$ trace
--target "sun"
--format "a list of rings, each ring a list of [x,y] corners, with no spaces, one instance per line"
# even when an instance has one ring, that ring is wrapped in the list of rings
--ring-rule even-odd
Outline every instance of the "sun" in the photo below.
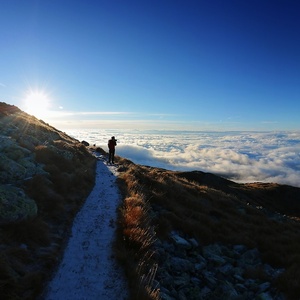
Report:
[[[26,93],[26,95],[24,101],[24,111],[38,118],[42,118],[46,117],[49,112],[50,105],[50,101],[48,96],[44,91],[38,90],[31,90]]]

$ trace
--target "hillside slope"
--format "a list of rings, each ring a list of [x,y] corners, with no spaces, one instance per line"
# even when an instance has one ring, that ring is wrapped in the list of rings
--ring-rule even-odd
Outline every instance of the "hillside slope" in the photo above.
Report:
[[[40,120],[23,112],[14,106],[0,102],[0,237],[1,241],[0,250],[0,289],[1,299],[35,299],[41,292],[45,283],[53,271],[59,259],[75,213],[79,210],[94,184],[96,160],[81,143]]]
[[[123,196],[123,202],[119,210],[118,240],[115,246],[115,252],[127,275],[131,290],[131,299],[300,299],[300,188],[270,183],[239,184],[214,175],[198,171],[190,172],[178,172],[138,165],[117,156],[117,164],[119,174],[118,183]],[[94,185],[96,160],[85,146],[64,133],[10,105],[0,102],[0,289],[1,299],[37,299],[61,257],[74,216],[78,212]],[[105,153],[103,149],[93,149]]]
[[[126,267],[134,299],[208,299],[300,299],[300,188],[269,183],[238,184],[214,175],[198,171],[192,172],[178,172],[138,165],[124,159],[120,162],[120,186],[124,195],[124,202],[120,216],[121,221],[119,231],[120,243],[127,250],[119,253],[119,258]],[[139,289],[138,296],[134,291]],[[144,287],[142,292],[140,286]]]

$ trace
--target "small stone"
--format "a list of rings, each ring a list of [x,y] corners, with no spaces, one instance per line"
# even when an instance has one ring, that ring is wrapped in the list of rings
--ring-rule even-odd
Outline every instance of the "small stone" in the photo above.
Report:
[[[202,289],[199,296],[201,297],[199,298],[200,300],[202,296],[203,297],[209,296],[207,295],[211,293],[211,289],[208,287],[206,286],[203,288]]]
[[[184,259],[176,257],[171,257],[170,260],[172,270],[182,272],[188,271],[192,269],[193,268],[193,264],[187,259]]]
[[[265,292],[260,294],[255,298],[258,300],[271,300],[275,299],[267,292]]]
[[[174,300],[176,299],[165,292],[161,291],[160,294],[161,299],[164,300]]]
[[[246,251],[247,250],[246,246],[242,245],[234,245],[233,248],[234,251],[239,253],[240,254]]]
[[[258,288],[258,291],[261,293],[266,291],[270,288],[271,284],[269,282],[265,282],[265,283],[260,284]]]
[[[191,249],[192,247],[192,245],[185,239],[181,237],[177,234],[176,233],[172,233],[171,238],[177,246],[178,246],[184,249]]]
[[[195,248],[199,247],[199,243],[195,240],[197,239],[191,238],[187,240],[189,241],[188,242]]]
[[[180,277],[176,277],[174,280],[175,287],[176,286],[181,288],[188,285],[190,281],[190,277],[187,273],[183,273]]]
[[[20,247],[20,249],[27,250],[28,248],[29,247],[25,244],[21,244]]]

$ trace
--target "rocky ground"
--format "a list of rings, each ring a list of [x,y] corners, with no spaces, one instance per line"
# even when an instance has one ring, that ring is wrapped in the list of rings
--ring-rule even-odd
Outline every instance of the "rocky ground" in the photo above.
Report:
[[[201,247],[194,238],[184,237],[177,232],[172,232],[168,241],[157,240],[155,244],[159,265],[158,272],[156,277],[157,285],[160,289],[161,293],[161,298],[165,300],[222,299],[226,300],[239,299],[252,299],[269,300],[274,299],[281,300],[285,299],[284,295],[280,293],[272,286],[272,282],[285,270],[281,269],[276,269],[262,262],[258,249],[249,249],[243,245],[239,245],[227,246],[217,243]]]

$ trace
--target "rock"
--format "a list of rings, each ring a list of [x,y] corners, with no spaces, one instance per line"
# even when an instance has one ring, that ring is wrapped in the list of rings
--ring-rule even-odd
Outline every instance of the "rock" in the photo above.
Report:
[[[163,249],[167,252],[170,253],[174,252],[175,250],[175,246],[172,244],[164,241],[162,244]]]
[[[215,244],[204,247],[203,248],[203,256],[210,262],[211,262],[216,265],[222,265],[226,263],[226,261],[223,257],[222,253],[222,249],[219,245]]]
[[[202,252],[204,257],[206,258],[213,254],[213,255],[217,255],[221,256],[222,254],[222,249],[220,245],[218,244],[213,244],[203,247]]]
[[[236,273],[233,275],[233,278],[237,280],[239,282],[244,282],[244,279],[240,274]]]
[[[195,277],[192,277],[190,280],[193,285],[196,286],[200,286],[202,282],[199,278]]]
[[[89,143],[83,140],[81,143],[82,144],[87,147],[90,145]]]
[[[35,162],[30,157],[26,157],[19,160],[18,163],[25,168],[25,178],[23,179],[27,179],[39,174],[47,175],[48,173],[45,171],[44,170],[42,165]]]
[[[28,248],[29,247],[25,244],[21,244],[19,247],[21,248],[19,249],[27,250]]]
[[[275,279],[281,274],[285,271],[284,270],[283,268],[277,269],[275,269],[271,266],[267,264],[265,264],[264,270],[265,272],[270,278]]]
[[[227,298],[232,299],[239,295],[238,294],[238,293],[234,287],[233,284],[228,281],[224,281],[224,282],[219,283],[219,288],[222,293],[222,295],[226,295]]]
[[[255,278],[249,278],[247,279],[243,277],[244,272],[250,268],[259,266],[265,274],[269,274],[270,280],[277,277],[271,274],[280,274],[285,270],[279,269],[275,269],[268,265],[262,263],[259,252],[256,248],[250,249],[243,245],[239,245],[227,246],[217,243],[205,246],[200,249],[199,244],[194,243],[192,238],[184,238],[176,232],[172,232],[170,236],[172,243],[158,240],[155,244],[160,258],[160,265],[156,276],[162,292],[161,299],[229,299],[243,299],[247,300],[254,299],[268,300],[278,296],[278,291],[273,290],[270,282]],[[280,296],[280,300],[286,299]]]
[[[218,268],[219,272],[220,272],[224,275],[228,276],[228,275],[232,274],[234,268],[233,268],[232,264],[228,263],[225,263],[225,264]]]
[[[176,245],[177,246],[184,249],[190,249],[192,248],[192,244],[185,239],[179,236],[177,233],[173,232],[172,231],[171,238],[174,242]]]
[[[205,269],[206,265],[206,262],[199,262],[201,263],[196,263],[194,266],[194,267],[196,271],[200,271],[204,269]]]
[[[10,152],[5,150],[7,150],[13,147],[15,147],[15,144],[13,139],[9,137],[2,135],[0,135],[0,150],[2,153],[5,152]]]
[[[184,291],[180,290],[178,294],[178,300],[188,300],[186,296],[185,295]]]
[[[193,264],[187,259],[180,258],[176,257],[171,257],[169,260],[170,266],[171,264],[171,269],[176,272],[183,272],[191,270],[193,268]]]
[[[261,293],[266,291],[270,288],[271,284],[269,282],[265,282],[261,284],[260,284],[258,288],[259,293]]]
[[[218,266],[220,266],[226,263],[226,260],[221,256],[213,254],[211,254],[206,257],[206,258],[215,265]]]
[[[199,297],[199,299],[202,299],[202,296],[205,300],[206,299],[205,297],[211,293],[211,289],[209,287],[205,286],[201,289],[201,291]]]
[[[261,300],[271,300],[275,299],[269,294],[271,293],[265,292],[260,294],[254,299]]]
[[[18,188],[12,186],[6,185],[0,185],[0,224],[9,224],[25,220],[31,217],[36,217],[38,209],[35,201],[29,198],[25,195],[24,191]]]
[[[16,144],[15,140],[11,138],[0,136],[0,183],[8,183],[12,184],[16,182],[32,176],[36,174],[46,174],[41,165],[36,163],[34,160],[34,155],[27,149]]]
[[[238,283],[234,285],[236,286],[235,287],[239,294],[242,294],[246,292],[247,290],[247,289],[244,284]]]
[[[20,180],[20,179],[25,177],[26,171],[26,169],[22,166],[13,160],[9,159],[5,154],[0,153],[0,174],[1,182],[6,183],[8,183],[12,181]]]
[[[233,251],[237,252],[239,254],[243,253],[243,252],[247,251],[247,247],[243,245],[234,245],[233,247]]]
[[[163,290],[161,290],[160,295],[161,299],[164,300],[175,300],[177,299],[171,296]]]
[[[17,142],[24,148],[28,149],[30,151],[34,151],[36,146],[43,144],[40,140],[33,136],[25,135],[23,135],[18,137]]]
[[[247,288],[253,290],[251,289],[256,289],[257,287],[257,285],[256,280],[252,279],[246,279],[244,282],[244,283]]]
[[[174,284],[177,288],[181,288],[188,285],[190,281],[190,276],[186,273],[184,273],[179,276],[180,277],[175,277],[174,280]]]
[[[203,270],[203,278],[206,282],[207,286],[212,289],[215,287],[218,281],[215,276],[214,272],[209,270],[205,270],[204,272]]]
[[[189,241],[188,242],[195,248],[199,247],[199,243],[195,240],[197,239],[191,238],[187,240]]]
[[[167,270],[161,270],[161,272],[159,274],[158,281],[159,281],[161,286],[168,288],[171,287],[174,282],[174,280],[173,276],[171,276]]]
[[[259,251],[256,248],[248,250],[242,254],[239,260],[238,265],[239,267],[243,267],[244,268],[247,266],[252,266],[252,267],[260,263],[260,255]]]

